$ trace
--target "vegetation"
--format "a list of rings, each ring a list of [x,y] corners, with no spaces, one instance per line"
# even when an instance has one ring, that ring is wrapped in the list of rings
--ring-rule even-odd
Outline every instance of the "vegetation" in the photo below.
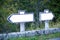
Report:
[[[50,28],[60,28],[60,22],[55,23],[51,22],[50,23]]]
[[[42,35],[29,37],[22,37],[18,38],[20,37],[14,38],[10,38],[10,40],[47,40],[52,38],[56,38],[60,37],[60,33],[54,33],[54,34]]]
[[[38,18],[38,14],[39,12],[45,10],[43,9],[48,9],[53,12],[53,13],[55,16],[55,17],[52,22],[56,23],[60,22],[60,0],[0,0],[0,33],[11,32],[16,31],[14,32],[19,31],[19,24],[18,23],[14,24],[8,22],[7,19],[8,16],[13,13],[18,13],[18,10],[26,10],[28,12],[34,12],[35,20],[35,22],[33,23],[26,23],[26,28],[28,31],[30,27],[31,29],[32,30],[38,28],[39,28],[38,24],[41,25],[38,23],[37,24]],[[35,23],[36,23],[36,24],[35,25]],[[40,27],[41,27],[42,26],[40,26]]]

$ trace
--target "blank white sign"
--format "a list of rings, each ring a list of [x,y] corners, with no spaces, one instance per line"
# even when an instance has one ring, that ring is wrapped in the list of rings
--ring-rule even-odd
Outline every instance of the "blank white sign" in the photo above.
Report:
[[[54,16],[53,15],[52,13],[40,13],[39,16],[39,20],[41,21],[48,20],[52,20]]]
[[[32,14],[25,14],[23,15],[13,15],[10,17],[9,18],[10,21],[14,23],[19,22],[29,22],[34,21],[34,15]]]

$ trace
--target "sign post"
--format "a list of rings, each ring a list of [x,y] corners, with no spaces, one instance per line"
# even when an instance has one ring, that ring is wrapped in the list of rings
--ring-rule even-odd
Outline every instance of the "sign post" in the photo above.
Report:
[[[47,19],[45,22],[45,30],[48,30],[49,28],[49,21]]]
[[[40,12],[39,16],[39,20],[42,21],[46,22],[45,23],[45,30],[48,30],[49,28],[49,20],[52,20],[54,16],[51,11],[50,13],[49,10],[44,10],[44,12]]]
[[[25,24],[26,23],[22,22],[20,24],[20,32],[26,31],[25,30]],[[25,11],[19,11],[17,12],[21,15],[24,15],[25,13]]]
[[[26,31],[25,30],[25,22],[33,22],[34,20],[34,14],[33,13],[29,14],[25,14],[25,11],[24,10],[20,10],[19,9],[18,14],[13,14],[8,17],[7,20],[12,23],[20,23],[20,32]]]
[[[45,20],[45,30],[48,30],[49,28],[49,21],[47,20]],[[49,10],[44,10],[45,13],[49,13]]]

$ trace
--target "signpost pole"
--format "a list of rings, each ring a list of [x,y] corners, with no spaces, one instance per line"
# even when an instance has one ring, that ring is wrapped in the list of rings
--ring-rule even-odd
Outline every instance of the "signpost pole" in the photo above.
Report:
[[[45,20],[45,30],[48,30],[49,28],[49,21],[47,20]],[[44,10],[45,13],[48,13],[50,11],[48,10]]]
[[[20,24],[20,32],[26,31],[25,30],[25,23],[23,22],[21,23]]]
[[[34,20],[34,16],[31,12],[31,14],[25,14],[25,11],[23,10],[18,10],[18,14],[10,15],[7,19],[9,22],[14,23],[20,23],[20,32],[26,31],[25,30],[25,22],[33,22]]]
[[[25,30],[25,24],[26,23],[22,22],[20,24],[20,32],[26,31]],[[23,10],[22,11],[20,10],[17,12],[21,15],[22,15],[26,12]]]
[[[49,21],[47,19],[45,22],[45,30],[48,30],[49,28]]]

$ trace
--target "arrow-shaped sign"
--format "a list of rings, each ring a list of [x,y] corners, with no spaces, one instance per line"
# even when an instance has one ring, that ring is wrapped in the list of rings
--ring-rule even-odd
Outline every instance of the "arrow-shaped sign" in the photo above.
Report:
[[[40,16],[39,20],[41,21],[48,20],[52,20],[54,16],[52,13],[40,13],[39,16]]]
[[[18,14],[18,15],[14,14],[15,15],[10,15],[8,18],[9,21],[13,23],[20,22],[29,22],[34,21],[34,15],[32,14],[24,14],[22,15]]]
[[[45,25],[45,30],[48,30],[49,28],[49,20],[52,20],[54,16],[51,11],[50,13],[48,9],[45,9],[44,12],[40,12],[39,15],[39,19],[40,21],[44,21]]]

